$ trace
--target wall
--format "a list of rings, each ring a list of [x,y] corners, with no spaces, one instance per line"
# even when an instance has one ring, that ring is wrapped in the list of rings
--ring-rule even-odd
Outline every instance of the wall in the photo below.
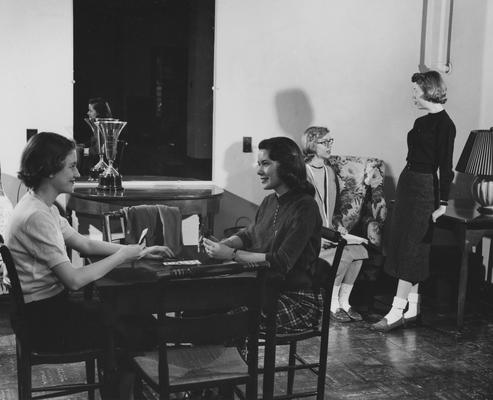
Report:
[[[482,78],[481,103],[480,123],[479,126],[482,129],[487,129],[493,126],[493,74],[490,72],[493,71],[493,5],[491,1],[486,4],[485,18],[488,23],[484,25],[484,33],[483,35],[485,43],[484,45]]]
[[[73,111],[72,74],[73,64],[72,1],[58,0],[31,1],[27,0],[1,0],[0,5],[0,86],[2,95],[0,97],[0,116],[2,123],[0,130],[0,160],[2,164],[2,173],[15,176],[19,163],[20,155],[26,140],[26,128],[54,131],[72,138]]]
[[[387,189],[390,197],[405,157],[405,136],[419,112],[414,110],[411,102],[410,76],[418,67],[422,1],[366,0],[216,0],[216,29],[213,179],[231,193],[223,204],[221,213],[227,218],[218,218],[219,231],[243,213],[251,214],[264,195],[255,174],[255,153],[241,153],[242,136],[252,136],[255,146],[262,138],[284,134],[297,140],[305,127],[312,124],[323,124],[329,126],[336,139],[334,151],[340,154],[372,155],[385,160],[389,179]],[[27,128],[55,131],[72,136],[72,2],[65,0],[2,0],[0,5],[0,86],[3,95],[0,99],[0,115],[2,119],[0,157],[3,173],[15,175]],[[493,6],[486,0],[456,0],[452,38],[452,73],[446,77],[450,99],[446,107],[457,125],[456,161],[470,130],[493,125],[491,114],[493,99],[491,92],[493,57]]]
[[[214,179],[237,196],[258,204],[264,195],[254,171],[255,155],[241,152],[242,136],[253,136],[254,145],[267,136],[284,135],[298,140],[305,127],[314,124],[328,125],[336,140],[333,152],[341,154],[371,155],[385,159],[389,179],[386,183],[387,195],[391,197],[406,155],[406,134],[420,112],[414,109],[411,100],[410,75],[417,70],[419,59],[422,1],[396,2],[392,0],[367,1],[363,0],[330,1],[322,0],[298,1],[294,0],[265,1],[217,0],[216,9],[215,139],[214,144]],[[485,117],[479,118],[482,102],[491,102],[491,90],[483,96],[486,81],[490,81],[493,52],[491,39],[484,43],[487,22],[493,25],[492,6],[485,0],[472,2],[456,0],[452,40],[453,72],[445,77],[449,90],[447,109],[457,125],[455,162],[470,130],[485,124]],[[486,52],[489,58],[482,63]]]

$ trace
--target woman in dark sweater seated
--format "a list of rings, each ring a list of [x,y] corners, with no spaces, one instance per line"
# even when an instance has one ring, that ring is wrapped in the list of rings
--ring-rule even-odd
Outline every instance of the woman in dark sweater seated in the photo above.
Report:
[[[272,275],[277,275],[283,277],[282,292],[278,302],[278,311],[276,319],[278,332],[283,333],[297,332],[317,325],[321,315],[321,298],[312,289],[312,270],[318,258],[321,240],[321,219],[317,204],[314,199],[314,187],[307,181],[305,164],[300,149],[294,141],[285,137],[274,137],[260,142],[259,148],[257,173],[265,190],[271,189],[275,192],[265,197],[257,212],[255,222],[235,235],[218,243],[204,238],[204,245],[207,253],[213,258],[246,262],[269,261]]]

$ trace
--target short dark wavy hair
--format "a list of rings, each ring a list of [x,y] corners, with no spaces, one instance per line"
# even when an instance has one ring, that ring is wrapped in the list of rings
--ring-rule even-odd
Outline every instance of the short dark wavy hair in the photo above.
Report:
[[[20,170],[17,177],[30,189],[37,189],[41,183],[43,179],[55,174],[64,168],[64,161],[68,154],[76,148],[75,142],[61,135],[50,132],[41,132],[31,137],[22,153],[21,159]]]
[[[300,190],[313,196],[315,192],[313,185],[307,181],[306,168],[302,153],[297,144],[289,137],[274,137],[262,140],[259,144],[259,149],[268,151],[270,159],[279,163],[278,174],[280,179],[291,189]]]
[[[412,76],[411,81],[417,84],[424,91],[423,99],[432,103],[445,104],[447,100],[447,89],[445,84],[439,72],[435,71],[429,71],[422,73],[414,73]]]
[[[88,104],[91,104],[97,114],[97,118],[112,118],[112,113],[109,104],[106,100],[101,97],[97,97],[89,99]]]

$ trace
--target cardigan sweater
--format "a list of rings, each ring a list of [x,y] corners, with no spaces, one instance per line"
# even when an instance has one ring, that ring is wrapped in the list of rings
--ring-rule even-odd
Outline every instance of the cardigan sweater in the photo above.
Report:
[[[243,249],[254,252],[266,253],[266,260],[271,264],[271,272],[284,278],[283,289],[311,289],[313,283],[312,279],[315,266],[320,251],[321,239],[321,229],[322,223],[317,203],[311,195],[294,190],[292,190],[279,197],[274,193],[265,197],[257,212],[254,223],[236,234],[243,241]]]

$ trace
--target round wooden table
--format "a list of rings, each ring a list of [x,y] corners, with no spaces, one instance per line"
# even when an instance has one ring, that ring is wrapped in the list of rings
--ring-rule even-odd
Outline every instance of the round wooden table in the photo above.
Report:
[[[73,192],[67,195],[67,213],[70,217],[72,210],[78,215],[86,215],[99,216],[108,211],[116,211],[124,207],[146,204],[160,204],[178,207],[184,217],[197,214],[202,225],[207,227],[209,231],[213,233],[214,221],[214,216],[219,210],[220,200],[224,190],[216,185],[192,181],[146,182],[124,182],[124,190],[118,191],[101,190],[96,188],[97,183],[77,182]]]

